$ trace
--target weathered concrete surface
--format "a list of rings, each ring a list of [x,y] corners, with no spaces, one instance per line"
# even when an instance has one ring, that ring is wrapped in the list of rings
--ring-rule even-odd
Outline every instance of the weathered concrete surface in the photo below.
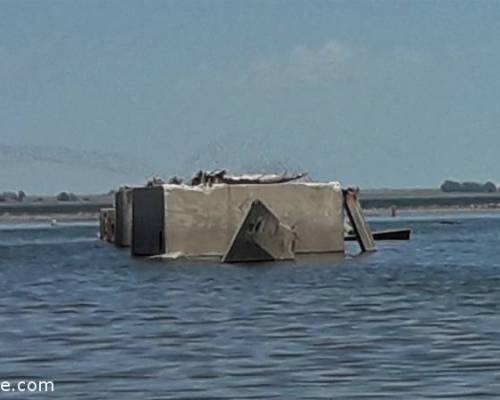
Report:
[[[164,185],[165,201],[165,249],[167,254],[179,254],[187,256],[222,256],[228,248],[235,233],[253,201],[257,199],[263,202],[279,219],[284,224],[290,227],[296,234],[295,253],[331,253],[344,251],[343,209],[343,196],[339,183],[287,183],[263,185],[256,184],[240,185],[217,184],[211,187],[195,187],[175,185]]]
[[[133,205],[133,189],[129,187],[121,187],[115,195],[116,224],[115,245],[123,247],[127,247],[131,246],[132,236],[132,227]]]

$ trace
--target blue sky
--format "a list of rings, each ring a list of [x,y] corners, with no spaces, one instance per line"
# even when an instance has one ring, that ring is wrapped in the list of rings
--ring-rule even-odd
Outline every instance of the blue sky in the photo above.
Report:
[[[197,168],[227,167],[236,171],[248,170],[305,169],[317,180],[335,180],[364,187],[435,187],[446,178],[500,181],[500,32],[500,2],[496,1],[166,1],[1,1],[0,8],[0,127],[0,191],[23,188],[29,192],[48,193],[61,190],[88,192],[106,190],[124,182],[135,183],[152,174],[189,176]],[[128,160],[119,171],[103,167],[103,158]]]

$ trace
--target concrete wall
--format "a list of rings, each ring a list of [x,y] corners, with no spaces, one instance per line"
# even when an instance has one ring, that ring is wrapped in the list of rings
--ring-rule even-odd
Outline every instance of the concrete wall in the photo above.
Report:
[[[157,255],[165,253],[165,188],[161,186],[152,187],[134,188],[132,204],[133,209],[132,224],[132,238],[131,251],[132,255],[147,256]]]
[[[295,229],[297,234],[296,253],[327,253],[344,251],[343,209],[343,198],[339,183],[288,183],[264,185],[255,184],[247,185],[228,185],[222,184],[207,188],[172,185],[163,186],[165,193],[165,226],[166,252],[171,255],[178,253],[189,256],[223,256],[253,199],[259,199],[269,207],[279,218],[281,222]]]
[[[133,204],[133,188],[121,187],[115,195],[116,224],[115,243],[117,246],[128,247],[131,245],[132,237],[132,226]]]

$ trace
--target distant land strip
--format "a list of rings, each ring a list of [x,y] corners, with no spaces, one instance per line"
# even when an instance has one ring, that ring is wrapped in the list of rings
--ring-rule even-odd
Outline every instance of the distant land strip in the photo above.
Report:
[[[13,203],[4,204],[0,204],[0,215],[56,215],[61,214],[70,215],[82,213],[89,214],[94,214],[97,216],[101,208],[105,208],[112,207],[114,203],[110,202],[65,202],[45,204],[25,203],[11,204]]]
[[[445,193],[435,189],[385,189],[381,190],[362,190],[360,194],[360,200],[364,209],[386,209],[394,206],[400,209],[453,208],[500,208],[500,192],[494,193]],[[12,202],[0,203],[0,217],[7,215],[15,216],[20,215],[60,215],[92,214],[96,216],[101,208],[108,208],[113,206],[112,196],[106,196],[97,201],[72,201],[22,202]]]
[[[388,189],[382,190],[378,189],[376,190],[365,190],[360,192],[360,199],[363,207],[367,209],[389,208],[393,206],[400,208],[446,208],[450,207],[455,208],[464,208],[479,207],[484,208],[488,207],[495,208],[500,206],[500,192],[492,193],[451,193],[443,192],[438,189]]]

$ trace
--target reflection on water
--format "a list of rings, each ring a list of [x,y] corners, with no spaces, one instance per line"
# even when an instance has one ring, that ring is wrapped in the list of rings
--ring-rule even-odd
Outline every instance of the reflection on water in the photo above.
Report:
[[[22,229],[0,227],[0,379],[54,379],[57,389],[49,398],[114,399],[244,399],[419,398],[496,398],[500,392],[500,217],[495,215],[433,216],[389,220],[381,218],[373,219],[374,228],[409,226],[415,231],[409,243],[383,243],[378,253],[363,256],[304,258],[295,263],[227,266],[203,263],[157,262],[130,258],[126,250],[119,250],[96,240],[96,226],[45,227],[25,225]],[[459,224],[439,223],[447,219],[459,220]],[[354,255],[356,248],[350,244],[349,253]]]

